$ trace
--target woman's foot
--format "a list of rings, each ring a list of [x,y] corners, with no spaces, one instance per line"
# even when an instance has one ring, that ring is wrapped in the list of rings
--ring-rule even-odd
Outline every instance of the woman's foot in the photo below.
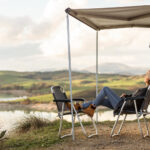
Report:
[[[94,104],[90,104],[87,108],[84,109],[83,107],[82,112],[83,112],[90,116],[91,117],[93,117],[96,107],[94,106],[92,105]]]
[[[74,104],[74,106],[77,111],[80,110],[81,110],[81,105],[79,103],[75,103],[77,104]],[[67,107],[71,110],[71,103],[67,102],[65,103]]]

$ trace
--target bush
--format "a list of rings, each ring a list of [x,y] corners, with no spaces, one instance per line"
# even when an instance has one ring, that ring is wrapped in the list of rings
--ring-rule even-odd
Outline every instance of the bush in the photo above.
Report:
[[[17,128],[16,126],[16,131],[22,133],[28,132],[28,131],[32,129],[36,129],[44,127],[49,125],[49,121],[45,119],[36,117],[37,116],[29,116],[31,117],[26,117],[18,123]]]

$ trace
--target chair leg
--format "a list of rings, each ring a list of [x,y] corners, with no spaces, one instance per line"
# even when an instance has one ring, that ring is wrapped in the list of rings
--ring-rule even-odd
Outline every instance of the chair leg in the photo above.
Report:
[[[81,120],[75,108],[74,109],[74,105],[73,108],[75,112],[76,115],[81,127],[83,132],[85,135],[86,137],[87,135],[87,134],[85,130]]]
[[[121,131],[125,120],[126,120],[127,114],[125,114],[125,116],[122,122],[118,131],[117,135],[119,135]]]
[[[61,133],[63,120],[63,115],[61,115],[60,121],[60,125],[59,129],[58,136],[61,137]]]
[[[138,114],[137,109],[136,101],[134,99],[134,103],[136,114],[138,122],[138,126],[142,137],[143,139],[143,133],[140,122]]]
[[[66,134],[62,136],[61,135],[62,126],[63,122],[63,118],[64,108],[64,102],[62,106],[62,111],[60,117],[60,125],[58,135],[61,139],[62,138],[69,136],[72,136],[72,131],[71,129],[71,134]]]
[[[73,121],[75,125],[75,120],[76,116],[74,114],[74,120]],[[73,130],[71,128],[71,134],[73,134]]]
[[[61,133],[63,120],[64,107],[64,102],[62,105],[62,112],[60,114],[60,125],[59,129],[58,136],[61,137]]]
[[[118,134],[114,134],[114,131],[116,127],[121,114],[124,107],[126,103],[126,102],[125,100],[122,106],[119,114],[116,121],[115,122],[111,132],[111,137],[115,136],[116,135]]]
[[[95,130],[95,134],[92,134],[88,136],[89,138],[93,136],[98,135],[98,132],[96,124],[93,118],[91,116],[91,118],[93,125],[93,126]]]
[[[85,135],[86,137],[87,135],[87,134],[85,130],[81,120],[75,108],[74,109],[74,105],[73,108],[75,112],[79,122],[80,122],[81,127],[83,132]],[[98,135],[97,127],[93,118],[91,117],[92,122],[96,133],[94,134],[92,134],[88,136],[89,138],[93,136]]]
[[[72,133],[61,136],[61,133],[63,121],[63,110],[64,110],[63,108],[60,116],[60,124],[58,136],[61,138],[63,138],[67,136],[72,136],[72,134],[73,130],[71,128],[71,132]],[[74,116],[74,124],[75,122],[75,118],[77,115],[77,118],[79,122],[83,132],[85,135],[86,137],[87,135],[87,134],[85,130],[81,120],[75,108],[74,107],[73,105],[73,110],[74,110],[76,115]],[[88,137],[91,137],[95,135],[98,135],[98,132],[97,127],[93,118],[91,118],[94,128],[96,133],[94,134],[89,135]]]
[[[144,120],[147,131],[147,134],[143,136],[145,137],[149,137],[149,130],[148,126],[145,115],[143,115]]]

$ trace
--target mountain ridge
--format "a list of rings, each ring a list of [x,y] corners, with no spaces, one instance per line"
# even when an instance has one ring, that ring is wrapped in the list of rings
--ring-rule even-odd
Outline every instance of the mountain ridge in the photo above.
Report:
[[[99,73],[110,74],[115,74],[130,75],[140,75],[145,74],[146,71],[150,69],[146,67],[141,68],[143,67],[135,67],[120,63],[102,63],[101,65],[100,63],[98,67]],[[95,66],[91,66],[82,70],[84,72],[95,72],[96,68]]]

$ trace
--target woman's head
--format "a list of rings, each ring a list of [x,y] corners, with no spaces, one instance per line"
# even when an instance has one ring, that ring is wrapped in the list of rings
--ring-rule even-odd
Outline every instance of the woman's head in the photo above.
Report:
[[[150,85],[150,71],[149,69],[146,73],[145,78],[144,80],[147,85]]]

